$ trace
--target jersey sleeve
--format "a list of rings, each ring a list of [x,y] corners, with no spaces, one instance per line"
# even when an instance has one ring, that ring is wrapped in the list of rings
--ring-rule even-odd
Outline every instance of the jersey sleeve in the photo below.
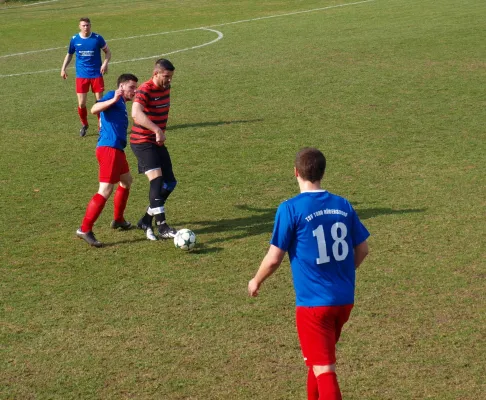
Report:
[[[71,55],[75,53],[75,49],[74,38],[76,37],[72,37],[69,44],[68,49],[68,53],[71,54]]]
[[[281,203],[277,210],[275,218],[274,227],[272,237],[270,243],[275,246],[286,252],[287,252],[291,244],[292,240],[294,236],[294,231],[292,218],[288,203],[284,202],[285,203]]]
[[[352,227],[351,232],[351,236],[353,243],[353,248],[364,242],[370,235],[369,231],[367,229],[363,224],[359,218],[355,210],[351,206],[351,221]]]
[[[107,44],[104,38],[100,35],[98,35],[97,38],[98,44],[101,50],[102,49],[107,45],[105,44]]]
[[[133,102],[135,102],[139,103],[145,108],[147,104],[148,98],[147,93],[144,86],[140,86],[137,90],[133,99]]]

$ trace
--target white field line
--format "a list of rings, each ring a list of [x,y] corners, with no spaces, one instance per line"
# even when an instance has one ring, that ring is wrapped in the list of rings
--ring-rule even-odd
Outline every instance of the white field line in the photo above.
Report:
[[[0,58],[5,58],[10,57],[19,56],[36,53],[51,51],[66,48],[66,46],[61,46],[63,47],[47,48],[48,49],[35,50],[19,53],[13,53],[0,56]]]
[[[280,14],[250,19],[235,21],[226,23],[218,24],[195,28],[191,28],[172,31],[161,32],[155,33],[118,38],[108,39],[109,42],[113,41],[134,39],[175,33],[185,32],[208,28],[213,28],[248,22],[258,21],[261,20],[286,16],[291,16],[306,13],[321,11],[336,8],[361,4],[371,2],[376,0],[364,0],[362,1],[318,8],[293,12],[284,14]],[[67,47],[63,46],[61,47],[57,47],[45,49],[29,51],[25,52],[0,55],[0,58],[18,56],[40,52],[58,50]]]
[[[213,44],[222,39],[224,35],[219,31],[207,28],[199,28],[200,30],[204,30],[213,32],[217,34],[218,36],[217,38],[209,42],[203,44],[190,47],[173,51],[168,53],[139,58],[135,58],[121,61],[116,61],[109,64],[115,64],[131,62],[145,60],[149,59],[153,59],[157,57],[165,56],[178,53],[181,52],[192,50]]]
[[[224,34],[216,30],[205,28],[197,28],[200,30],[205,30],[210,31],[217,34],[217,38],[211,41],[198,45],[162,54],[148,56],[146,57],[136,58],[125,60],[110,62],[110,65],[138,61],[152,59],[177,53],[181,52],[195,49],[210,45],[222,39]],[[13,74],[0,75],[0,78],[12,77],[35,74],[51,72],[57,71],[60,72],[59,68],[55,69],[51,69],[38,71],[33,71],[21,73]],[[69,69],[73,69],[74,67],[69,67]]]
[[[290,16],[327,10],[337,8],[362,4],[376,1],[374,0],[363,0],[357,2],[347,3],[336,5],[293,12],[289,13],[272,15],[268,16],[242,20],[196,28],[192,28],[141,35],[119,38],[109,39],[108,42],[122,40],[126,40],[170,34],[200,30],[206,30],[214,32],[218,34],[218,38],[205,44],[191,47],[163,54],[114,62],[110,64],[138,61],[168,55],[199,48],[219,41],[224,35],[220,32],[215,30],[209,29],[219,27],[268,19],[282,17]],[[29,51],[25,52],[0,55],[0,59],[10,57],[19,56],[62,49],[67,47],[63,46],[64,47],[59,47]],[[0,75],[0,78],[17,76],[56,71],[58,69],[48,69],[50,70],[36,71],[16,74]]]
[[[37,5],[49,3],[56,2],[60,0],[45,0],[47,1],[42,1],[34,3],[29,4],[27,5],[23,5],[23,7],[27,7]]]
[[[0,7],[0,11],[14,9],[18,8],[27,7],[38,5],[42,5],[48,3],[57,2],[60,0],[45,0],[47,1],[42,1],[34,3],[24,5],[16,6],[9,6],[5,5],[5,7],[1,8]]]

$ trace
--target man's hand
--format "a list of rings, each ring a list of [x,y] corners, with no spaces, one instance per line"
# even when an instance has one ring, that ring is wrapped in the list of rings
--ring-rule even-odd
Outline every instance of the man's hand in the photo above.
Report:
[[[118,101],[123,95],[123,90],[120,88],[119,88],[115,91],[114,96],[114,102]]]
[[[104,75],[108,73],[108,64],[105,60],[102,65],[100,71],[102,75]]]
[[[258,293],[260,285],[256,282],[255,278],[254,278],[250,280],[248,284],[248,295],[252,297],[254,297],[258,296]]]
[[[158,146],[162,146],[164,143],[166,139],[166,138],[165,134],[163,130],[159,128],[155,133],[156,139],[156,143]]]
[[[61,72],[60,76],[65,80],[66,80],[68,76],[65,70],[61,70]]]

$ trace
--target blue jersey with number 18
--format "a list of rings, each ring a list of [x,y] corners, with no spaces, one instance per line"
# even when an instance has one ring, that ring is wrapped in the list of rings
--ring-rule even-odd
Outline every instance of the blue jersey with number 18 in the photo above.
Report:
[[[271,244],[289,253],[297,306],[333,306],[354,304],[355,278],[354,248],[366,240],[369,236],[369,232],[361,222],[352,206],[346,199],[323,190],[303,192],[279,205],[276,215]]]

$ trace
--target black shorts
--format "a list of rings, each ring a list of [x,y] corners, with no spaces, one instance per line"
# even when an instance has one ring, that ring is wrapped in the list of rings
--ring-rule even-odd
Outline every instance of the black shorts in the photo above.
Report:
[[[167,148],[165,145],[161,146],[151,143],[142,143],[138,144],[131,144],[130,146],[138,161],[138,169],[139,173],[145,173],[148,171],[161,168],[163,180],[167,182],[172,182],[176,181],[172,168],[171,159]]]

